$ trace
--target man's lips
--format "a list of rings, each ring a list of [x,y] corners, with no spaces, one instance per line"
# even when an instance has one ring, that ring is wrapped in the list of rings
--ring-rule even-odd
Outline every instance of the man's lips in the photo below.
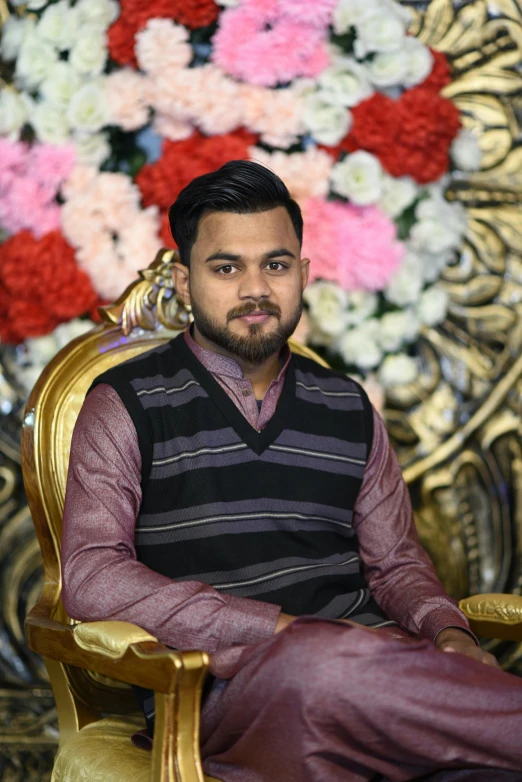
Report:
[[[267,321],[271,316],[270,314],[263,311],[255,312],[248,315],[241,316],[238,318],[247,323],[262,323]]]

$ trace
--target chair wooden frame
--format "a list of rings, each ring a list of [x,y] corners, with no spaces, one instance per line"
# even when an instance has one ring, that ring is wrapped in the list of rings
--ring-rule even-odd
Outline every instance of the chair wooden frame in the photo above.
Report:
[[[30,648],[44,657],[57,703],[61,744],[88,724],[98,720],[104,712],[126,714],[136,709],[134,699],[118,682],[138,685],[155,691],[156,723],[150,777],[154,782],[204,782],[199,747],[199,728],[201,692],[209,660],[204,651],[176,652],[146,634],[140,640],[141,629],[127,623],[123,639],[119,631],[119,651],[116,658],[110,640],[123,623],[88,623],[96,642],[90,648],[80,642],[74,625],[61,604],[60,537],[69,449],[73,427],[86,391],[95,376],[117,363],[163,343],[177,334],[188,323],[188,316],[175,299],[170,273],[173,251],[161,251],[153,263],[113,306],[103,309],[104,323],[67,345],[46,368],[34,387],[27,404],[22,435],[22,468],[27,496],[44,562],[44,587],[39,601],[26,618],[27,641]],[[460,602],[476,633],[491,637],[522,641],[522,597],[510,595],[479,595]],[[291,350],[324,363],[314,352],[290,340]]]

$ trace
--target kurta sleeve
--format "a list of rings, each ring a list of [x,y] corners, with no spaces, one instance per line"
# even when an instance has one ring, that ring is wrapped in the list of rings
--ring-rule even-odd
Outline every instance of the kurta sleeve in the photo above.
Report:
[[[234,645],[255,643],[273,635],[280,610],[278,606],[259,601],[222,594],[207,584],[193,581],[176,582],[137,561],[134,543],[134,530],[141,503],[141,460],[136,431],[129,414],[114,389],[106,384],[95,387],[85,400],[73,433],[64,512],[62,546],[63,602],[69,616],[83,621],[120,620],[132,622],[146,629],[167,645],[180,649],[198,648],[212,653]]]
[[[383,420],[374,409],[374,434],[372,447],[354,512],[354,527],[358,535],[363,571],[374,598],[387,615],[404,629],[418,637],[434,641],[438,633],[446,627],[457,627],[471,633],[467,619],[455,602],[446,593],[425,550],[420,545],[414,522],[409,493],[394,451],[391,447]]]

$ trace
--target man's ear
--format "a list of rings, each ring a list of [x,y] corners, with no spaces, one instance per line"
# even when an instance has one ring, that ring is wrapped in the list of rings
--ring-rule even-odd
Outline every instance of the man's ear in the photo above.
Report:
[[[189,282],[190,272],[189,268],[180,262],[177,261],[172,264],[172,277],[176,293],[185,305],[190,305],[190,289]]]
[[[301,258],[301,267],[302,287],[303,291],[306,286],[308,282],[310,267],[310,260],[307,258]]]

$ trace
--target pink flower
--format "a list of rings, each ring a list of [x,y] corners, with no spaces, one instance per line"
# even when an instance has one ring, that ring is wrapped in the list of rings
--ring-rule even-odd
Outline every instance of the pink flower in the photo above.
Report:
[[[383,289],[400,263],[405,253],[405,245],[396,239],[396,227],[392,220],[375,206],[357,207],[346,203],[315,198],[306,201],[303,208],[304,226],[303,254],[311,259],[310,281],[320,278],[337,282],[345,291],[360,290],[378,291]]]
[[[315,147],[310,147],[304,152],[298,152],[291,154],[279,151],[270,153],[258,147],[251,147],[249,151],[250,159],[265,165],[280,177],[288,188],[292,197],[298,201],[316,197],[327,196],[329,189],[329,178],[334,159],[325,152]]]
[[[338,0],[284,0],[284,2],[282,10],[285,16],[296,21],[304,22],[317,27],[324,28],[331,24],[333,10],[338,5]]]
[[[147,73],[156,76],[168,71],[188,66],[192,58],[192,49],[188,40],[188,32],[186,28],[176,24],[171,19],[151,18],[144,29],[137,33],[135,37],[136,41],[135,50],[138,63],[141,69]]]
[[[110,123],[121,126],[125,131],[131,131],[142,127],[147,124],[149,117],[149,109],[147,100],[148,86],[147,78],[130,68],[123,68],[108,75],[105,81],[105,88],[110,117]]]
[[[219,17],[219,27],[213,38],[212,60],[237,79],[256,85],[271,86],[291,81],[299,76],[315,77],[328,65],[328,57],[325,45],[327,34],[326,27],[317,27],[295,18],[290,18],[284,15],[285,0],[251,0],[238,7],[225,10]]]
[[[55,146],[48,144],[34,144],[30,150],[27,163],[30,174],[41,182],[50,186],[56,190],[63,181],[69,176],[73,169],[75,163],[76,153],[73,144]]]
[[[27,143],[16,141],[11,141],[6,138],[0,138],[0,171],[20,169],[24,169],[26,164],[26,158],[29,147]]]
[[[168,114],[164,114],[160,112],[156,112],[152,125],[154,132],[163,137],[173,141],[179,141],[189,138],[193,132],[193,126],[190,122],[176,118]]]

